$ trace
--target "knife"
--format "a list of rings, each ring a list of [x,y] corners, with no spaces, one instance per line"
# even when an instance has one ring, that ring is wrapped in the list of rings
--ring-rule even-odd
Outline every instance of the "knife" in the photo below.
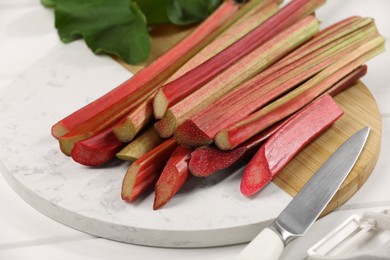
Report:
[[[363,148],[371,128],[365,127],[354,134],[338,148],[310,179],[281,213],[273,222],[270,226],[266,228],[249,243],[238,256],[237,260],[269,260],[278,259],[281,255],[286,245],[296,238],[301,236],[308,230],[324,209],[337,191],[355,164]]]

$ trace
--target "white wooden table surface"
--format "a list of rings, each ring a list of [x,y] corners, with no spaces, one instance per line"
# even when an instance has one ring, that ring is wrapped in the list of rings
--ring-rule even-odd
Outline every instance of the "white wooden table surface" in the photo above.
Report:
[[[214,248],[196,249],[171,249],[146,247],[115,242],[85,234],[58,223],[42,214],[23,201],[10,187],[3,177],[0,178],[0,259],[38,259],[42,260],[47,259],[140,259],[209,259],[231,259],[246,245],[238,245]],[[316,222],[312,228],[304,237],[293,242],[286,251],[282,259],[304,259],[307,249],[333,228],[354,213],[358,213],[369,210],[379,211],[390,207],[390,161],[386,159],[390,151],[390,83],[390,52],[385,52],[368,63],[369,72],[363,81],[370,89],[377,101],[381,112],[383,123],[382,148],[378,163],[371,176],[361,189],[344,205],[331,214]],[[0,97],[14,80],[23,76],[24,71],[35,64],[57,48],[68,48],[59,41],[53,25],[53,12],[42,7],[38,0],[0,0]],[[327,4],[318,11],[318,16],[323,22],[323,26],[351,15],[358,15],[375,18],[379,30],[386,39],[390,40],[390,0],[328,0]],[[119,82],[125,80],[129,73],[107,57],[95,57],[109,66]],[[89,51],[81,41],[72,44],[72,48],[85,52]],[[0,131],[3,126],[0,121]]]

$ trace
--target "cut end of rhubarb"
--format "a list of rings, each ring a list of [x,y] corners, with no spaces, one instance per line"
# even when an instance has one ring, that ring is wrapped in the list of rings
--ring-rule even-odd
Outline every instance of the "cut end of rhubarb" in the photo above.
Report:
[[[165,95],[162,89],[160,88],[157,92],[154,98],[153,103],[153,109],[154,117],[157,119],[162,119],[167,111],[168,107],[168,100]]]
[[[191,154],[191,158],[189,162],[189,169],[192,175],[199,177],[206,177],[211,175],[216,172],[229,167],[239,160],[245,152],[247,150],[238,148],[231,151],[222,151],[214,147],[206,146],[195,149]]]
[[[155,186],[155,196],[154,200],[153,209],[156,210],[158,209],[167,203],[173,196],[175,192],[176,183],[177,183],[179,174],[177,170],[174,166],[167,164],[164,168],[164,169],[160,177]]]
[[[174,133],[174,137],[177,142],[182,145],[195,148],[207,145],[212,143],[213,139],[211,138],[206,134],[195,124],[189,119],[177,127]]]
[[[59,138],[59,140],[60,148],[63,153],[68,156],[70,156],[75,143],[82,140],[86,139],[87,138],[83,135],[72,135],[69,137],[66,135],[65,135]]]
[[[255,194],[269,183],[273,178],[272,174],[268,166],[267,160],[264,154],[265,153],[263,148],[261,148],[256,155],[257,157],[255,161],[252,160],[248,165],[245,170],[240,184],[240,190],[242,194],[249,197]]]
[[[136,130],[134,125],[131,121],[126,119],[125,121],[120,123],[120,124],[115,125],[112,130],[117,139],[121,141],[122,142],[130,142],[134,138],[136,134]]]
[[[124,200],[130,202],[134,200],[133,191],[137,174],[139,171],[140,167],[141,166],[136,163],[132,163],[129,167],[123,180],[122,185],[121,196],[122,200]]]
[[[171,137],[174,133],[176,126],[176,119],[172,112],[168,109],[166,113],[163,118],[154,124],[154,126],[158,133],[162,138],[167,138]]]
[[[230,142],[229,138],[228,131],[225,130],[221,130],[214,138],[214,142],[217,147],[222,150],[230,150],[234,148]]]
[[[52,136],[58,139],[69,132],[69,130],[64,126],[62,122],[59,122],[52,126],[51,131]]]
[[[117,158],[121,160],[133,162],[137,160],[140,157],[136,156],[130,155],[124,152],[119,151],[116,155]]]

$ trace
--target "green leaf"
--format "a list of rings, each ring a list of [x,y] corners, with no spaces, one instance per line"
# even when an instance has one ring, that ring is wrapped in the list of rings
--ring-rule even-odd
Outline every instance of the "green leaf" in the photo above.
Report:
[[[56,5],[55,10],[55,24],[61,40],[67,43],[83,37],[89,48],[90,48],[96,53],[106,53],[115,55],[130,64],[135,64],[146,60],[150,52],[151,47],[151,43],[147,28],[145,17],[136,4],[128,0],[62,0],[55,0]]]
[[[171,23],[166,10],[167,10],[169,0],[134,0],[137,4],[146,18],[148,24],[162,24]]]
[[[53,0],[41,0],[41,4],[45,6],[46,7],[50,8],[54,8],[55,6],[55,1]]]
[[[199,22],[207,18],[222,2],[222,0],[169,0],[168,11],[168,15],[172,23],[179,25],[184,25]]]

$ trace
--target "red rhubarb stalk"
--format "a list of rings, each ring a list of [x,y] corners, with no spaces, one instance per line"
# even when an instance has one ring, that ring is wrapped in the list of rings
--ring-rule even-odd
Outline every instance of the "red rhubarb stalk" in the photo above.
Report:
[[[205,84],[246,55],[251,52],[259,46],[265,43],[270,39],[300,19],[314,12],[314,10],[325,2],[324,0],[294,0],[290,2],[275,15],[230,46],[179,78],[167,84],[164,89],[170,89],[164,93],[169,101],[174,103],[184,98]]]
[[[182,187],[190,177],[191,175],[188,168],[188,162],[190,159],[192,150],[187,148],[183,146],[179,146],[172,154],[165,166],[155,186],[155,196],[153,208],[155,210],[161,207],[167,203]]]
[[[150,123],[153,116],[153,111],[152,104],[154,96],[155,95],[151,95],[136,108],[133,110],[119,122],[113,126],[112,130],[115,135],[120,141],[125,142],[129,142],[146,126]]]
[[[217,132],[235,123],[283,94],[311,77],[328,66],[335,62],[341,57],[349,53],[360,45],[377,36],[377,31],[371,19],[358,19],[359,28],[355,24],[356,31],[351,31],[350,27],[344,28],[335,34],[328,34],[324,37],[321,37],[321,33],[315,40],[316,44],[313,45],[311,41],[306,44],[278,63],[239,86],[217,101],[191,117],[178,127],[175,131],[175,138],[177,142],[184,145],[196,147],[208,144],[212,142],[214,137]],[[311,48],[306,48],[307,44]],[[328,44],[323,46],[324,42]],[[302,50],[305,55],[302,55]]]
[[[147,67],[136,74],[130,79],[124,83],[93,102],[87,105],[68,116],[57,123],[52,128],[52,133],[54,137],[59,138],[68,133],[73,132],[74,139],[68,136],[68,141],[72,142],[87,138],[92,134],[87,131],[92,131],[97,128],[101,131],[108,125],[116,122],[127,113],[150,95],[163,82],[183,64],[218,35],[232,22],[237,18],[239,7],[233,0],[229,0],[224,2],[213,14],[194,30],[191,34],[176,45]],[[69,143],[63,150],[65,154],[69,154],[74,143]]]
[[[177,147],[177,143],[173,139],[169,139],[131,164],[128,169],[124,178],[122,185],[122,189],[121,196],[123,200],[131,202],[137,198],[143,193],[154,186],[158,179],[166,163],[169,159],[172,153]]]
[[[153,126],[152,126],[132,141],[116,154],[119,159],[133,162],[141,157],[161,144],[164,140],[159,135]]]
[[[330,87],[367,61],[380,53],[384,51],[384,39],[380,36],[378,36],[362,45],[341,58],[336,62],[322,71],[312,78],[297,88],[275,101],[254,113],[246,117],[239,122],[219,132],[214,139],[216,145],[223,150],[228,150],[232,149],[273,124],[297,111],[316,98],[322,93],[327,91]]]
[[[99,166],[109,161],[114,158],[117,152],[127,144],[118,140],[113,134],[110,130],[106,130],[93,137],[75,143],[73,150],[72,148],[71,156],[73,160],[83,165],[88,166]]]
[[[252,155],[267,138],[277,131],[280,127],[287,119],[285,119],[268,129],[260,133],[236,148],[229,151],[223,151],[213,146],[206,146],[195,149],[191,154],[191,158],[189,164],[189,168],[192,175],[199,177],[204,177],[209,176],[218,171],[225,169],[242,160]],[[334,96],[353,85],[357,81],[367,73],[367,65],[362,65],[330,88],[327,93],[332,96]]]
[[[250,161],[243,174],[240,186],[241,192],[246,196],[250,196],[254,194],[264,187],[277,176],[277,175],[297,153],[316,137],[334,123],[343,113],[342,109],[334,101],[332,97],[328,95],[324,95],[298,113],[289,120],[273,135],[263,144],[255,155]]]
[[[171,81],[179,77],[197,66],[209,58],[213,56],[244,35],[256,26],[277,12],[278,6],[273,2],[276,0],[255,0],[245,5],[244,9],[249,9],[249,7],[254,6],[254,8],[240,18],[237,22],[233,24],[214,40],[195,55],[172,75],[167,81]],[[118,139],[124,142],[128,142],[132,140],[137,133],[146,125],[150,122],[153,117],[153,107],[155,108],[154,113],[156,118],[162,118],[157,115],[162,109],[155,107],[164,106],[165,102],[163,98],[162,89],[160,89],[155,97],[152,95],[147,100],[143,101],[139,107],[130,112],[127,116],[114,126],[113,130]],[[273,3],[266,6],[264,6],[270,2]],[[151,103],[153,98],[154,105]],[[165,113],[165,109],[163,113],[161,116]]]
[[[185,121],[188,117],[193,115],[239,85],[246,80],[270,66],[291,51],[304,42],[310,39],[319,29],[319,25],[317,19],[312,16],[308,16],[275,36],[265,44],[260,46],[256,49],[217,76],[205,85],[167,110],[166,115],[154,125],[162,137],[170,137],[174,132],[175,128]]]
[[[176,85],[167,84],[177,79],[218,53],[248,33],[257,26],[273,15],[279,10],[278,6],[275,2],[275,0],[266,0],[262,1],[256,0],[258,1],[251,1],[246,5],[254,5],[253,8],[244,15],[234,24],[227,29],[208,45],[196,54],[170,77],[162,88],[159,89],[154,99],[153,107],[154,113],[154,117],[158,119],[162,118],[166,112],[166,109],[177,102],[178,90],[171,89]]]
[[[226,169],[234,164],[240,160],[248,156],[254,152],[266,139],[279,129],[282,124],[283,123],[279,123],[268,130],[264,131],[251,139],[244,144],[232,150],[228,151],[224,151],[219,149],[214,146],[208,146],[200,147],[194,150],[191,154],[191,158],[189,162],[189,169],[192,175],[199,177],[206,177],[211,175],[216,172],[221,170]]]

